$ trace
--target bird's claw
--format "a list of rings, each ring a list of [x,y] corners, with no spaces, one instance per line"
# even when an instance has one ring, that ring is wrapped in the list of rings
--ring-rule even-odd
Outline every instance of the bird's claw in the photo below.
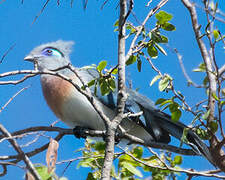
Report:
[[[86,136],[84,131],[88,129],[80,126],[76,126],[73,130],[74,136],[79,139],[82,138],[86,139],[88,137]]]

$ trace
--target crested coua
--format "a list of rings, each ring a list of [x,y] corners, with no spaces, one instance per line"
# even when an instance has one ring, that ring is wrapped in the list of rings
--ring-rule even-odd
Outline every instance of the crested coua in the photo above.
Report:
[[[41,74],[41,82],[43,93],[47,103],[56,116],[72,128],[79,127],[87,128],[97,130],[105,130],[105,126],[103,121],[85,96],[80,93],[71,83],[57,76],[45,74]],[[177,139],[181,139],[185,125],[180,122],[175,122],[171,121],[171,117],[155,108],[154,103],[146,97],[131,89],[126,89],[128,96],[125,107],[125,112],[136,113],[142,111],[143,113],[141,116],[133,118],[127,118],[123,119],[120,125],[126,130],[126,132],[143,140],[146,142],[156,142],[169,144],[172,135]],[[72,41],[65,41],[59,40],[57,41],[41,45],[35,48],[23,59],[34,62],[37,66],[38,70],[58,70],[58,72],[72,79],[78,86],[82,87],[83,85],[79,78],[80,77],[85,84],[98,77],[98,73],[94,69],[80,68],[76,68],[79,77],[76,76],[74,72],[67,68],[59,68],[64,67],[71,62],[69,56],[71,52]],[[116,92],[112,92],[105,96],[101,95],[98,90],[96,94],[93,89],[90,90],[93,91],[93,95],[101,109],[111,120],[116,116],[117,94]],[[189,129],[187,135],[188,143],[196,152],[205,156],[209,161],[213,163],[211,155],[207,146],[202,141],[193,131]]]

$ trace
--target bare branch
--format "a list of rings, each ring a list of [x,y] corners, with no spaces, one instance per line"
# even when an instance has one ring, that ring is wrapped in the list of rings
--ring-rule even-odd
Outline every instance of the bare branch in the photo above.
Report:
[[[115,134],[116,130],[123,118],[123,116],[125,104],[127,97],[125,86],[125,50],[126,30],[125,23],[127,16],[128,18],[129,12],[127,15],[127,4],[126,0],[120,0],[120,7],[119,24],[118,29],[119,27],[118,36],[118,84],[117,105],[117,113],[116,117],[112,120],[112,123],[107,123],[106,130],[106,147],[104,161],[101,174],[101,178],[102,180],[106,180],[110,179],[110,174],[112,166],[114,153],[115,138]]]
[[[219,76],[222,76],[225,71],[225,64],[217,71],[219,72]]]
[[[188,84],[192,85],[197,88],[201,88],[204,86],[201,86],[195,83],[190,77],[187,73],[183,63],[182,56],[175,47],[174,49],[174,53],[175,52],[179,61],[179,63],[180,65],[185,78],[187,79],[188,83]]]
[[[15,139],[10,139],[8,140],[14,148],[22,158],[27,167],[27,168],[36,180],[41,180],[41,177],[40,176],[33,165],[29,158],[25,154],[17,143]],[[11,137],[11,135],[7,130],[1,123],[0,126],[0,130],[2,133],[4,135],[8,137]]]
[[[126,62],[132,54],[133,53],[133,49],[135,45],[137,39],[141,33],[144,28],[145,25],[151,16],[155,14],[158,10],[166,4],[169,0],[161,0],[158,5],[154,8],[150,10],[150,11],[146,17],[141,25],[132,41],[129,49],[126,56]]]
[[[192,170],[176,169],[178,168],[166,167],[156,166],[149,163],[147,163],[135,157],[131,154],[128,152],[124,150],[125,154],[126,154],[132,158],[136,161],[151,168],[154,168],[164,170],[171,170],[169,171],[184,173],[188,175],[197,176],[210,177],[214,177],[222,179],[225,179],[225,176],[221,176],[216,174],[207,173],[207,171],[205,172],[200,172]]]
[[[0,61],[0,65],[2,63],[4,59],[8,54],[15,46],[17,44],[14,43],[3,55]]]
[[[33,25],[37,19],[43,12],[50,0],[46,0],[46,1],[41,10],[38,14],[38,16],[37,14],[33,21],[32,24]]]
[[[2,106],[0,110],[0,114],[4,109],[5,108],[6,108],[11,101],[18,95],[22,92],[30,87],[31,86],[26,86],[28,87],[25,87],[20,90],[9,99],[5,104],[5,105]]]
[[[1,171],[0,173],[0,177],[5,176],[7,173],[7,167],[4,163],[3,165],[1,165],[3,169],[2,173]]]
[[[201,38],[202,36],[200,32],[195,5],[188,0],[182,0],[182,1],[184,5],[188,10],[189,11],[192,22],[192,26],[194,31],[196,40],[198,44],[200,51],[206,67],[206,71],[209,81],[209,91],[208,106],[208,110],[210,110],[209,117],[207,122],[208,124],[207,125],[214,120],[215,108],[215,104],[216,102],[214,98],[213,99],[213,94],[216,94],[217,86],[216,76],[212,73],[213,72],[213,67],[211,59],[208,53],[206,46]],[[225,171],[225,159],[223,150],[217,148],[218,141],[215,135],[212,134],[212,136],[209,141],[210,141],[210,149],[215,162],[221,170]]]

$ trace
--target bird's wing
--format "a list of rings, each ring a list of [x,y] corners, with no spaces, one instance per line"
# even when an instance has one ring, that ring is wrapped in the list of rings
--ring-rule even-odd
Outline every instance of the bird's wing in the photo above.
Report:
[[[171,120],[171,116],[167,114],[156,109],[150,100],[146,97],[133,90],[128,90],[129,94],[132,99],[140,106],[143,112],[145,119],[147,128],[157,132],[155,129],[159,128],[164,136],[161,136],[162,139],[166,137],[167,133],[171,135],[180,140],[182,139],[184,129],[188,127],[187,126],[180,122],[174,122]],[[204,155],[212,164],[215,164],[212,157],[208,147],[206,145],[190,128],[187,133],[187,138],[188,142],[184,142],[191,146],[196,153]]]
[[[135,91],[132,90],[127,88],[128,97],[126,101],[125,108],[125,113],[138,113],[142,111],[144,112],[141,116],[135,117],[129,119],[137,123],[137,125],[141,126],[152,136],[155,141],[165,143],[169,143],[170,141],[170,137],[168,132],[160,128],[157,123],[154,119],[155,118],[152,113],[152,112],[157,111],[154,106],[153,102],[144,96],[143,96]],[[111,92],[108,94],[104,96],[101,94],[99,86],[96,91],[93,86],[90,89],[97,99],[102,103],[111,109],[115,110],[116,112],[117,98],[117,91]],[[85,69],[81,68],[80,70],[79,68],[79,75],[83,78],[84,76],[84,81],[87,83],[94,79],[98,78],[99,76],[98,72],[94,69]],[[149,111],[145,110],[149,108]]]
[[[171,135],[178,139],[181,139],[183,134],[184,128],[188,128],[183,123],[179,122],[173,122],[169,115],[155,108],[154,103],[150,99],[131,89],[127,88],[128,97],[125,106],[125,112],[136,113],[143,112],[142,116],[130,118],[138,124],[136,125],[142,126],[153,138],[157,142],[166,143],[170,143],[170,135]],[[203,154],[210,162],[214,164],[210,153],[208,148],[196,134],[192,130],[188,130],[187,137],[189,144],[193,149],[195,151],[199,154]],[[116,110],[117,96],[117,91],[111,92],[108,95],[102,96],[98,87],[97,89],[96,96],[98,100],[108,107]],[[82,77],[85,73],[87,83],[88,82],[95,78],[98,78],[98,73],[93,69],[87,71],[86,70],[81,73]],[[91,89],[93,93],[94,91],[93,86]]]

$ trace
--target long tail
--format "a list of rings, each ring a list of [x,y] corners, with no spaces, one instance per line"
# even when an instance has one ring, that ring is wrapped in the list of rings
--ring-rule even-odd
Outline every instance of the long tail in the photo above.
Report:
[[[183,133],[184,129],[188,127],[179,122],[172,122],[170,116],[167,116],[169,115],[163,113],[163,117],[161,113],[159,117],[158,116],[156,120],[161,129],[168,132],[171,135],[180,140],[181,140]],[[205,157],[215,166],[216,166],[208,147],[191,129],[188,129],[187,136],[186,135],[188,142],[187,144],[191,146],[196,153],[201,154]]]

